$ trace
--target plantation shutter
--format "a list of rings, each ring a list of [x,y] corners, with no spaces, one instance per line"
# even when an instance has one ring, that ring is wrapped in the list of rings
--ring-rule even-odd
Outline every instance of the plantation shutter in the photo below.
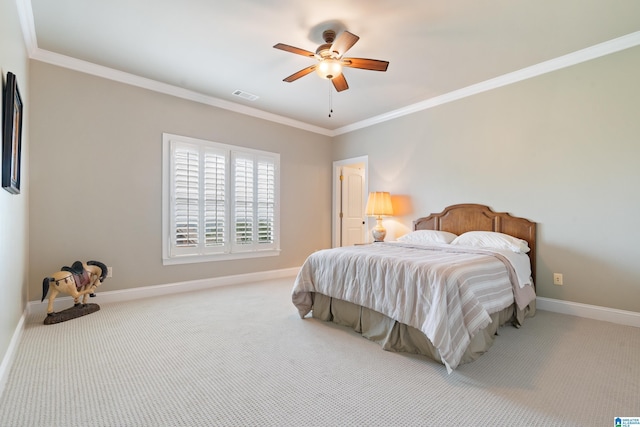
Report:
[[[276,247],[276,183],[277,164],[274,158],[255,154],[235,152],[232,155],[232,162],[234,169],[234,212],[235,236],[233,244],[233,251],[262,250]]]
[[[263,159],[258,161],[257,168],[258,177],[257,182],[257,207],[258,229],[258,244],[262,245],[273,244],[275,241],[275,215],[276,201],[275,197],[276,183],[276,168],[274,162],[270,160]]]
[[[171,252],[173,256],[189,254],[204,254],[229,251],[225,248],[227,223],[226,218],[226,161],[227,157],[224,151],[212,149],[191,144],[179,143],[173,143],[173,171],[174,193]]]
[[[199,153],[197,148],[181,145],[174,146],[173,154],[174,178],[174,211],[172,229],[172,253],[177,254],[184,253],[179,249],[197,247],[199,243],[199,194],[200,190],[199,179]]]
[[[279,212],[278,207],[279,175],[279,154],[172,135],[164,133],[163,190],[163,263],[174,264],[224,259],[232,259],[279,255]]]
[[[235,236],[234,241],[236,245],[248,246],[253,244],[254,236],[254,226],[255,222],[254,205],[254,162],[251,157],[233,152],[234,178],[234,204],[235,226]]]
[[[204,191],[205,208],[204,212],[205,228],[205,245],[208,247],[223,247],[226,243],[226,233],[227,229],[226,212],[226,158],[224,154],[209,151],[205,153],[205,174],[204,178],[205,182]]]

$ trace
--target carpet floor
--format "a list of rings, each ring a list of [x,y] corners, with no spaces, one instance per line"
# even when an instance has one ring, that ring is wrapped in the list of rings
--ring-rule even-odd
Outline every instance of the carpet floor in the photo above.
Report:
[[[448,376],[445,367],[420,356],[387,352],[347,328],[311,319],[300,319],[289,298],[294,278],[289,278],[118,303],[103,304],[97,313],[55,325],[43,325],[43,314],[30,314],[0,401],[0,426],[347,426],[614,426],[614,417],[640,416],[640,329],[539,310],[521,329],[502,327],[493,347],[475,362],[463,365]],[[100,303],[100,293],[92,302]]]

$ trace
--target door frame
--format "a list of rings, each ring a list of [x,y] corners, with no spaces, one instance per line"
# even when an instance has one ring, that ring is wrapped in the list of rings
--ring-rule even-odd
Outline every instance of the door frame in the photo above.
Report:
[[[341,204],[340,177],[340,171],[341,167],[357,164],[364,164],[363,190],[364,194],[368,196],[368,155],[336,161],[333,162],[333,177],[332,218],[332,247],[338,247],[340,240],[340,208]],[[363,241],[366,241],[367,231],[367,227],[364,227],[363,232]],[[365,206],[363,206],[363,213],[365,209]],[[367,197],[365,196],[365,205]]]

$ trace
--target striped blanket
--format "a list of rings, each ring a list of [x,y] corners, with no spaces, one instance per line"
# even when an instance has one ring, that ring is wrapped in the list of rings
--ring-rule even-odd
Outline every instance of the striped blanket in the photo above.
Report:
[[[501,255],[488,250],[456,248],[437,246],[431,247],[415,246],[394,242],[329,249],[316,252],[305,261],[296,279],[292,294],[292,300],[302,318],[313,309],[313,292],[350,302],[379,312],[397,321],[421,330],[438,350],[449,373],[457,367],[464,352],[474,334],[491,323],[490,314],[514,304],[514,291],[518,289],[516,274],[511,264]]]

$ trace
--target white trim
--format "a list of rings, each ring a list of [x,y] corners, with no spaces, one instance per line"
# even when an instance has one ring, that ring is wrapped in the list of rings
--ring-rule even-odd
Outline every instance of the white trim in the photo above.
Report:
[[[245,115],[328,136],[332,134],[330,130],[261,110],[182,88],[106,67],[60,54],[38,48],[34,48],[30,53],[30,58],[39,61],[119,82],[161,93],[231,111]]]
[[[202,290],[224,286],[235,285],[296,276],[301,267],[290,268],[237,275],[141,287],[122,290],[99,292],[97,302],[102,303],[120,302],[178,293]],[[537,309],[630,326],[640,327],[640,313],[604,307],[542,297],[536,297],[536,304]],[[21,337],[25,316],[23,315],[17,327],[4,360],[0,368],[0,382],[2,378],[3,371],[9,363],[7,360],[12,360],[10,356],[14,351]],[[36,312],[46,313],[47,302],[46,298],[44,302],[32,301],[27,304],[27,315]],[[72,297],[63,297],[55,299],[54,310],[59,311],[69,307]]]
[[[99,303],[106,303],[121,302],[164,295],[208,289],[218,287],[291,277],[295,276],[299,272],[300,267],[275,270],[214,278],[150,286],[115,291],[99,292]],[[560,313],[636,327],[640,327],[640,313],[565,301],[541,297],[537,297],[536,302],[537,309]],[[38,312],[46,313],[47,302],[31,301],[19,321],[0,366],[0,398],[4,390],[10,369],[15,357],[17,348],[24,329],[24,323],[27,315]],[[71,300],[69,296],[56,299],[54,309],[61,310],[68,307]]]
[[[170,265],[276,256],[280,255],[280,153],[271,152],[167,133],[163,133],[162,145],[163,159],[162,181],[163,185],[162,234],[162,247],[163,265]],[[197,216],[199,237],[195,246],[179,247],[176,241],[175,209],[176,203],[177,181],[175,175],[178,162],[176,155],[177,150],[185,150],[195,155],[200,166],[197,178],[192,177],[200,183],[198,199],[202,201],[206,191],[204,171],[207,153],[224,159],[224,216],[225,226],[223,243],[210,247],[206,246],[204,221],[206,222],[204,204],[200,204]],[[261,192],[258,188],[258,183],[261,179],[258,170],[261,163],[273,167],[273,228],[272,232],[273,242],[259,242],[258,223],[252,223],[253,230],[252,241],[243,245],[237,243],[237,232],[236,209],[238,202],[236,183],[238,176],[238,163],[240,159],[249,160],[253,171],[251,176],[253,191],[251,197],[254,202],[251,208],[256,220],[258,219],[259,200]]]
[[[640,327],[640,313],[610,308],[554,299],[542,297],[536,297],[536,308],[542,310],[592,319],[630,326]]]
[[[90,301],[101,304],[108,303],[122,302],[140,299],[186,292],[196,291],[224,286],[235,285],[290,277],[294,277],[300,269],[299,267],[285,269],[264,271],[253,273],[196,280],[190,281],[148,286],[119,290],[102,292],[99,287],[96,299],[90,299]],[[32,301],[27,304],[27,310],[29,314],[40,312],[45,315],[47,307],[47,298],[44,302]],[[63,297],[55,299],[54,306],[54,311],[60,311],[72,305],[72,297]]]
[[[99,304],[121,302],[172,294],[195,291],[219,287],[291,277],[295,277],[301,267],[259,272],[190,281],[104,292],[98,292],[98,300]],[[9,373],[16,356],[18,346],[24,330],[26,317],[34,313],[40,313],[44,316],[46,312],[48,301],[43,302],[33,301],[28,302],[26,308],[17,325],[11,340],[0,365],[0,399],[5,388]],[[73,303],[72,297],[64,297],[55,299],[54,310],[59,311],[70,307]]]
[[[21,317],[17,325],[11,340],[0,365],[0,399],[4,391],[11,367],[15,359],[19,342],[22,336],[26,315],[26,310]]]
[[[395,110],[334,130],[332,137],[350,132],[441,105],[490,90],[539,76],[554,71],[565,68],[626,49],[640,45],[640,30],[621,37],[614,39],[556,58],[472,85]]]
[[[16,2],[19,19],[28,56],[31,58],[37,46],[37,39],[34,22],[32,5],[30,0],[17,0]]]
[[[217,98],[116,70],[38,48],[32,8],[30,0],[17,0],[19,17],[29,58],[131,85],[228,110],[323,135],[332,137],[374,125],[419,111],[431,108],[466,97],[531,78],[623,50],[640,45],[640,31],[635,32],[556,58],[510,73],[438,96],[352,124],[333,130],[328,129],[302,122],[278,115]]]
[[[265,257],[280,256],[281,252],[281,249],[272,249],[268,250],[260,250],[245,252],[221,253],[202,255],[188,255],[163,258],[163,265],[173,265],[190,264],[206,262],[213,262],[245,259],[260,258]],[[163,244],[163,250],[167,245],[167,243]]]

